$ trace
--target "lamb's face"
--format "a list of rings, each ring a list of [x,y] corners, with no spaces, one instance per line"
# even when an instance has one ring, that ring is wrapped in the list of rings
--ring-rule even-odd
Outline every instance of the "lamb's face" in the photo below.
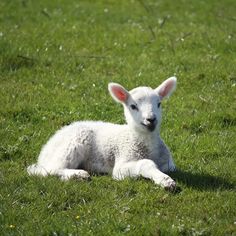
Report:
[[[124,111],[127,123],[132,128],[139,131],[152,132],[158,129],[160,125],[161,121],[161,100],[164,98],[169,96],[174,90],[176,86],[176,77],[171,77],[163,82],[163,83],[154,90],[148,87],[139,87],[134,89],[129,92],[125,88],[118,84],[114,83],[110,83],[108,87],[110,93],[114,100],[124,105]]]
[[[129,125],[139,131],[150,132],[152,132],[158,128],[161,122],[161,99],[159,95],[153,89],[146,87],[139,87],[135,89],[134,89],[129,92],[130,96],[124,104],[124,108],[126,120],[128,124]]]

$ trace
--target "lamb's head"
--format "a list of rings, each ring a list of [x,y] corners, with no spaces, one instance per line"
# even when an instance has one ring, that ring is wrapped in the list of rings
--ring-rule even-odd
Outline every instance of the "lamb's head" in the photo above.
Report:
[[[171,77],[163,82],[162,84],[155,89],[148,87],[138,87],[128,92],[125,88],[120,85],[116,83],[109,83],[108,88],[110,93],[114,100],[124,105],[124,109],[125,117],[128,124],[131,128],[136,130],[139,132],[152,132],[155,130],[159,129],[161,121],[161,101],[165,98],[169,96],[174,90],[176,86],[176,77]]]

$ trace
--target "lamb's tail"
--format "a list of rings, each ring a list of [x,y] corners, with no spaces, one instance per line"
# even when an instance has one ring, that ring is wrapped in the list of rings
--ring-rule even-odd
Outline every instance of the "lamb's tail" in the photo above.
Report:
[[[30,165],[27,169],[28,174],[30,175],[34,175],[45,176],[49,174],[49,172],[44,168],[43,167],[36,164],[32,164],[34,165]]]

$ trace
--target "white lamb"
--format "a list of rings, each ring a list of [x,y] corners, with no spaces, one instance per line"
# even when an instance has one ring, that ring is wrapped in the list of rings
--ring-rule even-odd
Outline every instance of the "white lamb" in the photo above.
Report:
[[[90,178],[89,173],[111,173],[114,179],[121,180],[128,176],[133,177],[141,176],[150,179],[159,185],[167,189],[171,190],[175,189],[176,182],[163,172],[174,171],[175,168],[170,151],[160,137],[161,111],[161,103],[162,99],[169,96],[174,90],[176,86],[176,77],[171,77],[154,90],[149,87],[137,87],[129,92],[119,84],[111,83],[108,86],[109,91],[114,100],[122,104],[124,108],[124,112],[127,124],[121,125],[96,121],[86,121],[76,122],[64,127],[55,133],[41,150],[37,164],[30,165],[27,170],[30,175],[39,175],[43,176],[50,175],[59,175],[63,180],[67,180],[73,177],[80,179],[86,179]]]

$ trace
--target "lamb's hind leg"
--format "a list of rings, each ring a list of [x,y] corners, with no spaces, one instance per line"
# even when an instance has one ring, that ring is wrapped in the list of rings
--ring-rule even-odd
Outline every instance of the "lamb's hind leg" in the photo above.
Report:
[[[90,176],[88,172],[84,170],[80,169],[60,169],[62,170],[57,170],[55,173],[55,175],[59,176],[62,180],[68,180],[74,178],[74,179],[83,180],[90,180]]]

